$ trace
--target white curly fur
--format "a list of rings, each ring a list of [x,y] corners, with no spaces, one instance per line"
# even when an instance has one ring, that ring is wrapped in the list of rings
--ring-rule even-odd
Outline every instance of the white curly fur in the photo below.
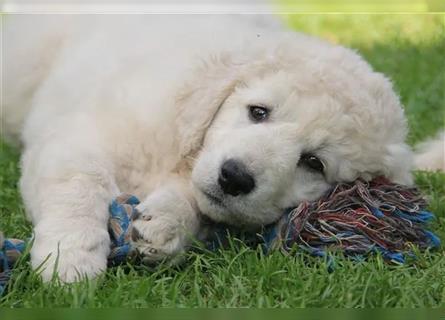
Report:
[[[383,174],[400,183],[411,184],[412,153],[405,143],[407,126],[399,100],[387,78],[376,72],[357,54],[349,49],[286,30],[271,17],[219,16],[59,16],[10,16],[4,29],[4,106],[2,118],[7,139],[23,144],[21,190],[28,214],[34,225],[35,240],[31,255],[34,268],[44,263],[43,278],[51,278],[58,255],[57,271],[63,281],[73,281],[82,276],[93,276],[105,269],[109,245],[107,230],[107,207],[110,200],[121,192],[133,193],[144,200],[139,207],[141,218],[135,223],[140,235],[134,244],[151,261],[175,256],[187,247],[190,238],[199,234],[199,214],[205,214],[216,220],[250,227],[274,221],[283,209],[306,199],[317,199],[332,183],[362,177],[367,179]],[[230,158],[242,160],[256,179],[256,189],[244,196],[223,195],[216,181],[222,161]],[[326,166],[325,175],[316,173],[298,164],[302,152],[314,152]],[[248,104],[263,104],[271,109],[270,120],[260,124],[253,124],[248,117]],[[203,192],[210,193],[221,200],[220,206],[209,199]]]
[[[428,140],[416,146],[416,151],[415,162],[416,168],[423,170],[436,170],[445,171],[445,131],[442,131],[434,138]]]

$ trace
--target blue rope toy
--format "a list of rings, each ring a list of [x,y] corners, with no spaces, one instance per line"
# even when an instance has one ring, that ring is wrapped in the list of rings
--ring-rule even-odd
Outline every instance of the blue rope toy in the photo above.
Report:
[[[351,183],[340,183],[335,186],[318,201],[301,203],[298,207],[286,210],[280,220],[255,232],[249,234],[236,228],[210,222],[204,222],[210,231],[205,243],[208,248],[215,249],[226,245],[230,237],[236,237],[253,246],[261,245],[266,252],[277,250],[287,253],[296,247],[315,256],[326,257],[329,251],[341,251],[347,256],[361,259],[373,253],[379,252],[385,260],[404,264],[406,255],[411,255],[411,246],[415,244],[419,249],[436,248],[440,247],[440,239],[433,233],[424,228],[434,217],[433,213],[426,211],[427,203],[416,188],[398,185],[390,182],[386,178],[380,177],[368,182],[359,179]],[[109,207],[110,218],[108,226],[112,245],[108,261],[109,267],[121,264],[136,253],[131,244],[130,237],[133,219],[136,215],[135,207],[140,202],[135,196],[124,194],[113,200]],[[3,239],[0,232],[0,295],[4,290],[10,277],[13,266],[25,249],[27,242],[17,239]]]

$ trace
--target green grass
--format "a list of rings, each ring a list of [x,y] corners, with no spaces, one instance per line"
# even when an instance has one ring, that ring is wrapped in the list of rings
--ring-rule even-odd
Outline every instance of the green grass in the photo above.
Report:
[[[203,254],[190,253],[185,264],[181,268],[173,269],[161,266],[157,271],[131,265],[112,269],[94,281],[87,281],[71,285],[61,285],[55,281],[48,284],[42,284],[36,275],[30,270],[26,257],[17,266],[9,293],[0,299],[0,307],[109,307],[114,306],[137,307],[173,307],[347,307],[396,307],[445,306],[445,250],[421,253],[418,259],[402,266],[385,264],[379,256],[357,264],[337,256],[335,272],[329,273],[325,261],[302,254],[287,256],[277,253],[267,256],[262,255],[260,251],[238,245],[231,249]],[[414,144],[433,134],[444,125],[445,98],[444,63],[445,41],[443,16],[420,15],[297,15],[288,18],[288,23],[295,28],[355,48],[377,69],[392,78],[405,106],[411,131],[408,142]],[[31,227],[25,220],[23,207],[16,186],[19,177],[18,152],[5,145],[0,146],[0,227],[8,236],[24,238],[31,234]],[[445,175],[438,173],[416,173],[416,182],[430,199],[430,208],[438,217],[431,228],[445,240]]]

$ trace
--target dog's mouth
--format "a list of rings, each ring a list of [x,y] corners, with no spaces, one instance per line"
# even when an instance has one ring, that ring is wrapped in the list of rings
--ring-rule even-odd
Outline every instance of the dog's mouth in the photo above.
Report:
[[[212,203],[217,205],[221,207],[225,207],[222,200],[219,198],[213,195],[208,192],[202,190],[202,192]]]

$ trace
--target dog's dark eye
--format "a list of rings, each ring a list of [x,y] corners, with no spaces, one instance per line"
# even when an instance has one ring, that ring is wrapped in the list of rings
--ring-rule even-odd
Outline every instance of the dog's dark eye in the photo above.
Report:
[[[260,122],[264,121],[268,118],[269,114],[269,109],[268,109],[265,107],[252,105],[250,106],[249,107],[249,116],[252,121],[256,122]]]
[[[311,154],[303,154],[300,159],[299,164],[299,165],[303,165],[313,170],[318,172],[323,173],[325,167],[321,160],[315,156]]]

